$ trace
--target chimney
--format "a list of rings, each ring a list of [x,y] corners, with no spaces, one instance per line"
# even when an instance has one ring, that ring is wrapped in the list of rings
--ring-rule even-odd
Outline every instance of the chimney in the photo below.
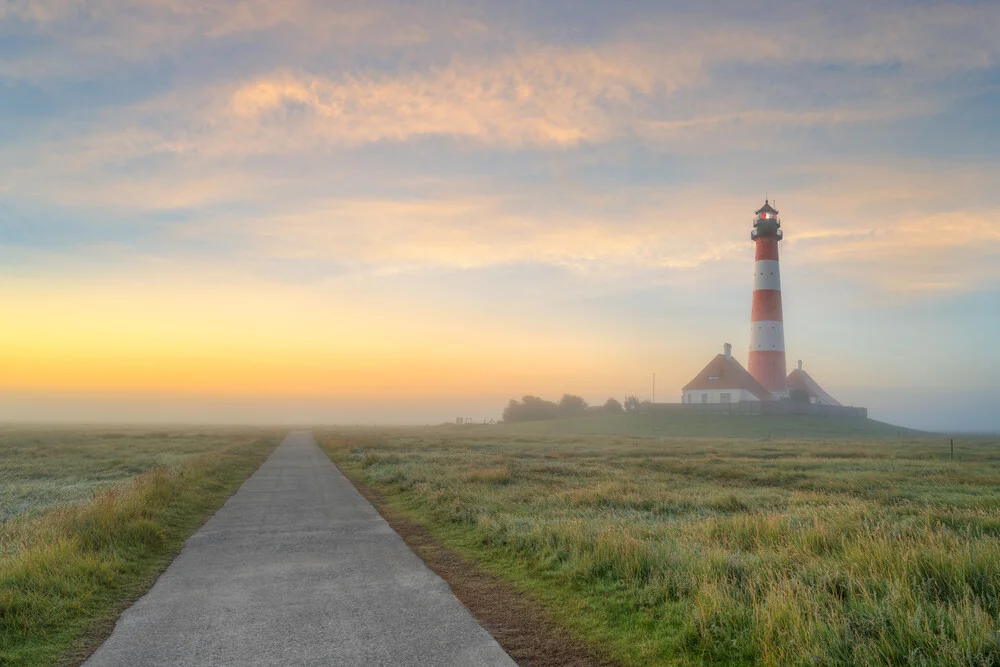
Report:
[[[803,365],[801,360],[798,360],[797,363],[797,367],[800,372],[802,371],[802,365]]]
[[[724,345],[724,357],[728,360],[732,358],[731,352],[732,348],[732,344],[726,343]]]

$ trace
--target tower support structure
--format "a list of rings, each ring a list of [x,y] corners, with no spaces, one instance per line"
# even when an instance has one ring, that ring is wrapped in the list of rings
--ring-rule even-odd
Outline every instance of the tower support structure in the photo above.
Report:
[[[751,313],[751,327],[748,372],[777,398],[788,396],[780,280],[778,243],[783,237],[778,211],[765,200],[765,205],[756,211],[751,236],[755,244],[754,284]]]

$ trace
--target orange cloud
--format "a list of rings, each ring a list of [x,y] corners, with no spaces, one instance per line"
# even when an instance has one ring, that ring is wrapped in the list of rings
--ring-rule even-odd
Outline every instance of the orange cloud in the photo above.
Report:
[[[488,144],[533,145],[569,145],[606,138],[614,129],[613,115],[607,107],[631,104],[660,87],[671,88],[687,85],[701,75],[697,63],[679,68],[651,67],[626,49],[573,50],[538,47],[527,52],[486,61],[462,61],[425,73],[330,78],[285,72],[247,82],[232,93],[229,109],[238,122],[233,128],[252,133],[239,125],[239,121],[273,128],[272,117],[281,122],[289,105],[307,107],[314,115],[305,121],[295,120],[287,137],[294,142],[308,137],[334,143],[357,144],[432,135],[466,136]]]

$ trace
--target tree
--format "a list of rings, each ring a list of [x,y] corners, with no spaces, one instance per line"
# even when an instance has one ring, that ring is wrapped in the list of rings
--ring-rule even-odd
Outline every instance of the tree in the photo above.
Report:
[[[503,417],[504,422],[529,421],[555,418],[559,412],[559,406],[551,401],[546,401],[538,397],[527,395],[522,398],[521,402],[512,399],[504,410]]]
[[[520,405],[516,399],[511,399],[502,414],[502,421],[507,422],[519,421]]]
[[[793,388],[789,393],[789,397],[792,402],[801,403],[810,403],[810,396],[807,390],[800,388]]]
[[[630,412],[635,412],[638,410],[640,403],[638,397],[634,395],[626,396],[624,403],[624,407],[625,411]]]
[[[615,398],[611,397],[605,402],[604,407],[605,411],[612,414],[619,414],[624,412],[624,409],[621,403]]]
[[[558,404],[532,395],[524,395],[520,402],[512,398],[503,411],[503,422],[509,422],[542,420],[578,416],[586,414],[588,406],[585,400],[580,396],[565,394]],[[618,410],[622,409],[619,403]]]
[[[587,403],[582,397],[568,394],[564,394],[559,403],[559,411],[561,415],[566,416],[577,415],[585,413],[587,408]]]

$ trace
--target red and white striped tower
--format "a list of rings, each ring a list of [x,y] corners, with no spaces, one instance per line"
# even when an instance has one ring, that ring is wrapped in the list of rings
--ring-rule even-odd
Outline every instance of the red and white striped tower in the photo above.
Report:
[[[778,255],[778,243],[782,238],[778,213],[765,199],[765,205],[756,211],[751,238],[756,245],[753,300],[752,305],[750,347],[748,365],[748,372],[777,397],[787,395],[785,355]]]

